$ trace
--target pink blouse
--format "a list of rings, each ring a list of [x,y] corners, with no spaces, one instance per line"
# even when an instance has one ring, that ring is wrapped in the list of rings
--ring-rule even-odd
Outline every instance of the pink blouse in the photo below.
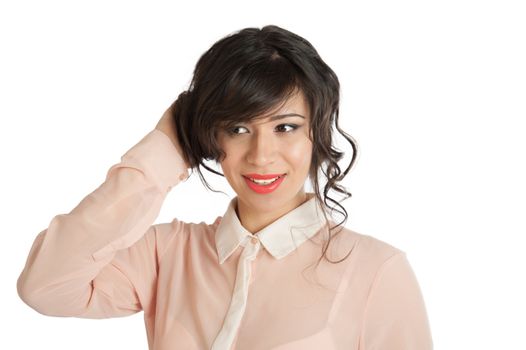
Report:
[[[29,306],[44,315],[95,318],[123,317],[143,310],[149,350],[197,349],[258,349],[291,350],[295,349],[426,350],[433,347],[424,301],[417,281],[404,252],[384,242],[345,228],[333,237],[328,251],[330,260],[339,260],[352,249],[350,256],[338,265],[324,260],[316,267],[327,232],[327,224],[313,194],[309,192],[307,201],[256,233],[250,233],[241,225],[235,211],[237,197],[232,199],[225,213],[212,223],[188,223],[174,218],[171,223],[153,224],[169,191],[189,175],[182,157],[165,134],[155,128],[121,157],[121,161],[110,168],[104,182],[84,199],[69,213],[54,216],[48,228],[37,234],[17,283],[18,296]]]

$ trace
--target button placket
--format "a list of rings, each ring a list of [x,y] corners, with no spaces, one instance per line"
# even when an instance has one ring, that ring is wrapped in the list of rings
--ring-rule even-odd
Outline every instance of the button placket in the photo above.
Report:
[[[230,305],[222,327],[215,340],[212,346],[211,350],[230,349],[239,328],[240,323],[245,311],[251,277],[251,269],[252,261],[256,258],[261,246],[259,239],[254,236],[248,242],[248,237],[238,264],[234,290]]]
[[[254,268],[255,260],[259,252],[261,244],[261,243],[258,238],[259,237],[254,236],[250,239],[250,243],[253,245],[257,245],[256,253],[254,259],[253,259],[249,262],[250,266],[249,275],[249,279],[248,284],[251,285],[254,280],[254,272],[255,266]]]

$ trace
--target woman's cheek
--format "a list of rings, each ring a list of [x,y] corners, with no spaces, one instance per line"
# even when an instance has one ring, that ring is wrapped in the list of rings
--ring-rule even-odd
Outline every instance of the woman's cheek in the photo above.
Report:
[[[296,164],[306,163],[310,163],[311,156],[312,152],[312,144],[310,140],[300,141],[296,140],[296,141],[289,142],[285,145],[282,145],[282,148],[286,154],[288,158]]]

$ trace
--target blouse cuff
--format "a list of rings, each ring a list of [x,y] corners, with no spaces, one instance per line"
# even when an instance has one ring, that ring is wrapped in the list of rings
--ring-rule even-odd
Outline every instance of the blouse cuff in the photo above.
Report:
[[[124,154],[121,158],[122,163],[138,168],[143,170],[146,176],[164,193],[168,192],[179,182],[188,178],[189,172],[183,157],[174,145],[168,136],[158,129],[154,129],[147,134],[135,145]],[[106,180],[107,180],[114,166],[107,173]]]

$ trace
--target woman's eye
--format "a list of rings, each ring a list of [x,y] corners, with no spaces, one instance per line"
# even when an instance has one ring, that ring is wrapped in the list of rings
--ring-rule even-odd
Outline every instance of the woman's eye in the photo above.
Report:
[[[247,129],[241,126],[236,126],[232,128],[228,131],[232,134],[240,134],[245,132],[239,132],[239,129],[245,129],[245,130]]]
[[[294,124],[281,124],[276,127],[276,128],[285,132],[289,132],[293,131],[298,128],[298,126]]]

